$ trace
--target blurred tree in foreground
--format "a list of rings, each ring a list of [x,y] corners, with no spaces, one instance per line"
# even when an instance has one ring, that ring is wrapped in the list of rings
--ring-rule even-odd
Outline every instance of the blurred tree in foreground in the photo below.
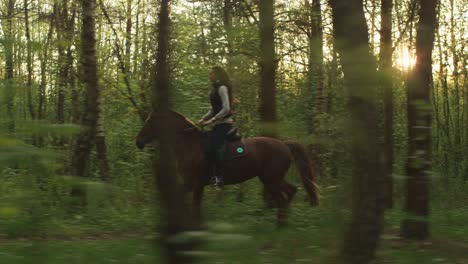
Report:
[[[343,69],[346,89],[349,95],[348,104],[348,109],[350,113],[350,119],[348,129],[352,139],[352,152],[354,159],[352,178],[352,203],[351,222],[346,233],[343,251],[345,258],[351,263],[368,263],[373,259],[383,225],[382,183],[383,173],[381,160],[382,150],[379,138],[377,95],[377,90],[379,86],[376,62],[369,48],[369,36],[362,1],[358,0],[330,0],[332,10],[335,41]]]
[[[405,210],[408,214],[406,219],[403,221],[401,229],[402,235],[407,238],[413,238],[424,239],[429,236],[429,209],[430,205],[429,194],[431,170],[431,139],[432,113],[430,97],[432,86],[432,52],[434,44],[436,23],[436,8],[439,0],[419,0],[419,19],[416,40],[416,64],[407,81],[408,97],[408,158],[406,166],[407,178]]]

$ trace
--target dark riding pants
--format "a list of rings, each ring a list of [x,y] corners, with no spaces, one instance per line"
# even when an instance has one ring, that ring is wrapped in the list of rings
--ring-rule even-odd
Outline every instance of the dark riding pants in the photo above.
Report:
[[[225,142],[227,133],[231,130],[233,124],[225,123],[222,123],[215,125],[211,132],[210,141],[210,158],[212,162],[215,166],[215,176],[223,178],[224,174],[224,170],[223,166],[224,162]]]

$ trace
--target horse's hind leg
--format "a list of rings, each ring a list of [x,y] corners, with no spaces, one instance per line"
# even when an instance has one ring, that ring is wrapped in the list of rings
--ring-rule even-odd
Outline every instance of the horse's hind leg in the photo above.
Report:
[[[278,225],[283,225],[286,223],[287,217],[287,211],[288,203],[287,199],[283,196],[281,185],[282,184],[267,184],[265,186],[269,194],[270,194],[277,209],[277,217]]]
[[[271,197],[274,203],[277,208],[277,220],[279,225],[283,225],[286,223],[287,215],[287,210],[289,201],[295,193],[295,187],[290,185],[285,184],[284,177],[288,168],[289,168],[288,164],[278,164],[277,162],[276,166],[269,167],[263,174],[260,178],[264,185],[268,193]],[[284,197],[287,196],[288,198]]]
[[[291,202],[297,191],[297,187],[283,180],[282,186],[284,191],[285,191],[288,197],[287,202],[289,206],[290,201]]]

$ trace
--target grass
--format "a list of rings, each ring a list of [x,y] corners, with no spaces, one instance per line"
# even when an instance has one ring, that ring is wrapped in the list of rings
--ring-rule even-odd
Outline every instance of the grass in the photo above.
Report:
[[[118,240],[87,240],[65,241],[17,241],[0,245],[0,262],[14,264],[25,263],[70,264],[93,263],[143,263],[159,263],[158,253],[154,251],[154,248],[148,240],[130,239]]]
[[[220,193],[208,188],[204,202],[205,226],[204,245],[198,253],[202,258],[201,263],[255,264],[260,263],[282,264],[287,263],[334,263],[342,238],[343,228],[346,224],[345,220],[349,213],[346,209],[346,197],[338,195],[340,191],[339,187],[323,188],[324,199],[320,208],[310,208],[305,201],[304,191],[300,190],[291,207],[289,223],[286,227],[278,229],[275,224],[275,212],[262,206],[259,188],[254,181],[245,186],[245,200],[241,203],[235,201],[237,189],[229,187]],[[38,231],[31,226],[35,222],[23,220],[14,224],[13,220],[0,219],[5,224],[11,225],[1,227],[0,238],[0,263],[51,263],[162,263],[161,252],[156,247],[150,232],[158,216],[148,207],[130,209],[124,208],[117,209],[109,206],[104,208],[91,208],[81,214],[71,217],[63,214],[59,217],[51,215],[41,218],[42,235],[35,238],[21,239],[29,230]],[[382,236],[380,249],[377,253],[376,263],[395,263],[399,264],[412,263],[433,263],[468,264],[468,210],[462,207],[447,207],[440,203],[433,203],[431,222],[432,239],[425,242],[410,242],[402,240],[397,237],[400,222],[404,215],[398,207],[386,213],[386,230]],[[14,227],[21,231],[11,232],[10,237],[5,236],[5,232]]]

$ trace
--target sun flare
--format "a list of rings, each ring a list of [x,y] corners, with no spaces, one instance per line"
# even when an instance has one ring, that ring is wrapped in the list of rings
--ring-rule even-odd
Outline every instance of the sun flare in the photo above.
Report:
[[[399,68],[405,70],[406,70],[410,69],[414,67],[416,63],[416,57],[412,54],[411,54],[407,48],[400,48],[397,53],[396,63]]]

